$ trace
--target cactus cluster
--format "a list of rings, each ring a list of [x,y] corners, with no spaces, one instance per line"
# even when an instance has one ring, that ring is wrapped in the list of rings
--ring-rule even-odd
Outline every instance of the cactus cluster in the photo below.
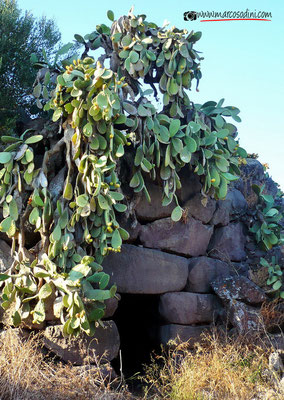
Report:
[[[116,286],[109,287],[109,276],[103,272],[102,261],[109,252],[120,252],[123,239],[128,240],[128,233],[120,226],[117,215],[129,211],[129,198],[123,194],[123,187],[132,188],[135,193],[142,192],[151,202],[145,177],[160,181],[163,192],[162,206],[177,202],[171,216],[174,221],[180,220],[183,211],[174,192],[181,187],[179,172],[184,166],[200,176],[204,205],[210,195],[222,200],[226,197],[228,184],[238,178],[240,159],[247,157],[246,151],[239,146],[236,127],[226,120],[229,116],[239,123],[239,110],[234,107],[223,107],[223,99],[218,102],[210,101],[202,105],[195,104],[188,98],[192,80],[196,79],[197,87],[201,77],[199,52],[193,47],[202,34],[173,28],[161,27],[147,21],[145,15],[136,16],[131,12],[115,21],[112,11],[107,12],[113,26],[98,25],[96,31],[84,37],[76,34],[74,39],[86,48],[81,58],[74,56],[52,66],[36,61],[37,65],[45,67],[43,75],[39,73],[34,93],[40,108],[42,95],[45,110],[51,114],[52,121],[59,125],[59,130],[51,140],[27,131],[20,137],[3,136],[1,141],[8,146],[0,154],[0,206],[3,216],[0,227],[11,239],[14,262],[10,269],[0,277],[3,282],[2,306],[5,310],[12,309],[13,324],[17,326],[30,320],[35,324],[43,324],[49,307],[64,326],[64,334],[78,334],[82,331],[91,336],[104,314],[104,301],[115,296]],[[63,178],[54,184],[50,177],[50,158],[64,155]],[[32,248],[27,249],[25,237],[27,227],[39,236],[39,242]],[[161,111],[153,103],[152,93],[157,100],[157,89],[156,84],[163,98]],[[97,61],[87,53],[102,47],[104,53]],[[69,43],[59,51],[59,55],[68,52],[71,47]],[[121,181],[122,168],[128,168],[127,177]],[[34,162],[39,146],[41,155],[40,161]],[[150,85],[151,89],[142,88],[141,83]]]

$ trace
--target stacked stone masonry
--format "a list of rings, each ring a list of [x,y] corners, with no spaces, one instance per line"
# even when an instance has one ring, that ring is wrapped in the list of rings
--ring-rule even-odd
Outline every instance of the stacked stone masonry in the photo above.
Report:
[[[248,235],[249,219],[249,208],[248,199],[252,197],[251,184],[266,183],[262,167],[257,160],[249,160],[244,176],[230,189],[226,200],[220,201],[209,198],[206,206],[202,204],[201,185],[197,177],[184,169],[181,174],[183,187],[177,194],[184,213],[181,221],[174,223],[170,217],[174,206],[161,207],[161,187],[153,183],[148,185],[150,195],[152,200],[150,205],[143,196],[135,198],[135,214],[120,223],[131,233],[128,243],[123,244],[121,253],[109,255],[103,262],[104,269],[110,276],[110,285],[116,283],[118,294],[151,295],[159,296],[159,342],[165,344],[178,337],[192,346],[199,340],[203,332],[207,331],[213,326],[223,326],[229,323],[231,328],[241,334],[248,334],[266,329],[261,312],[261,306],[268,299],[263,290],[250,279],[252,275],[250,268],[256,256],[260,254]],[[86,348],[92,360],[106,351],[106,362],[114,359],[118,354],[120,343],[119,333],[116,325],[111,319],[119,306],[119,295],[117,299],[108,300],[106,315],[105,328],[98,328],[95,339],[82,338],[79,344],[68,341],[60,333],[61,326],[54,324],[46,327],[44,337],[46,347],[64,360],[80,365],[86,360]],[[4,272],[11,264],[8,244],[0,239],[0,269]],[[267,193],[275,194],[275,184],[268,181]],[[249,183],[244,177],[249,176]]]

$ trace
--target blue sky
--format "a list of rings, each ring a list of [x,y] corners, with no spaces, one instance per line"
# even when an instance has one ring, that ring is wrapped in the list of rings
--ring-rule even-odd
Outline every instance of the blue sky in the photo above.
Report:
[[[277,0],[267,1],[259,0],[234,2],[230,5],[228,1],[219,1],[199,0],[198,2],[165,0],[161,2],[150,0],[115,1],[99,2],[95,1],[55,0],[42,1],[34,0],[18,0],[19,7],[23,10],[31,10],[34,16],[45,16],[55,19],[61,33],[63,43],[72,41],[75,33],[84,35],[93,31],[98,23],[110,23],[106,16],[107,9],[113,10],[116,17],[126,14],[133,3],[135,14],[146,14],[149,20],[161,25],[166,18],[172,25],[189,30],[202,31],[203,35],[196,48],[203,52],[204,59],[201,66],[203,76],[200,82],[199,92],[192,91],[189,98],[197,103],[225,98],[225,104],[240,107],[242,122],[237,124],[241,146],[246,148],[249,153],[258,153],[260,162],[270,164],[269,173],[284,191],[284,124],[283,120],[284,98],[284,54],[283,50],[284,28],[284,3]],[[184,11],[245,11],[248,7],[250,11],[264,11],[272,13],[272,22],[252,21],[209,22],[183,21]]]

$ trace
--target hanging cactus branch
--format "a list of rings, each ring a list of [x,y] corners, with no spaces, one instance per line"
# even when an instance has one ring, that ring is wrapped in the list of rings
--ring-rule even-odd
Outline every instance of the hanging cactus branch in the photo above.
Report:
[[[123,187],[131,188],[134,193],[142,193],[151,201],[147,186],[147,176],[160,182],[163,193],[162,205],[166,206],[174,201],[176,205],[172,213],[173,222],[180,220],[183,211],[175,192],[181,187],[179,172],[185,166],[199,176],[203,185],[202,193],[204,205],[209,195],[221,200],[226,197],[228,184],[239,177],[239,162],[248,154],[239,146],[236,127],[228,120],[228,116],[239,123],[239,109],[223,105],[223,99],[218,102],[210,101],[202,105],[194,104],[190,98],[190,91],[194,80],[197,89],[201,77],[199,52],[194,48],[202,33],[157,26],[147,21],[145,15],[135,16],[131,10],[128,15],[115,20],[112,11],[107,12],[113,26],[98,25],[96,31],[84,37],[75,34],[76,41],[85,47],[81,60],[73,57],[45,68],[44,82],[38,82],[35,96],[39,99],[43,93],[44,109],[49,112],[57,130],[45,130],[43,134],[33,134],[29,130],[19,137],[2,136],[1,141],[7,146],[0,154],[0,205],[3,215],[0,228],[11,239],[14,262],[9,272],[0,275],[3,287],[2,306],[5,310],[11,309],[14,326],[29,322],[40,325],[46,320],[47,307],[51,303],[54,316],[64,324],[64,334],[77,335],[82,331],[91,336],[103,317],[105,306],[104,301],[115,296],[116,286],[109,287],[109,277],[102,269],[103,259],[111,252],[120,252],[122,243],[130,235],[119,225],[118,214],[128,212],[131,207],[129,196],[125,196]],[[97,61],[88,53],[99,48],[104,52]],[[162,109],[153,101],[152,94],[156,99],[162,95]],[[127,166],[127,173],[123,175],[121,170]],[[69,44],[60,54],[70,50]],[[147,83],[151,89],[145,89]]]

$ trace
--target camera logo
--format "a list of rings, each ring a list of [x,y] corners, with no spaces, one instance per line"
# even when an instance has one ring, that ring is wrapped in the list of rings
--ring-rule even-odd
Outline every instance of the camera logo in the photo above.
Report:
[[[197,12],[193,11],[188,11],[184,13],[184,20],[187,21],[193,21],[197,19]]]

